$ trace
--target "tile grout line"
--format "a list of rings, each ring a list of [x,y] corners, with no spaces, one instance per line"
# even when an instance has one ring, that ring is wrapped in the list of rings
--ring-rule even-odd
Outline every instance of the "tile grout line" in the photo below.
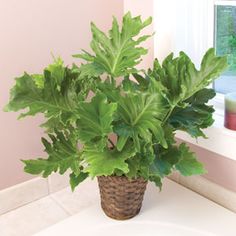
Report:
[[[9,212],[16,210],[33,202],[41,199],[48,196],[49,192],[48,191],[47,181],[42,180],[41,178],[36,178],[29,180],[10,187],[2,190],[0,192],[0,198],[3,202],[2,208],[1,206],[0,209],[0,216],[4,215]],[[27,197],[18,199],[18,201],[14,202],[14,197],[11,196],[18,196],[18,195],[22,196],[27,195]],[[40,188],[40,190],[35,192],[36,191],[31,191],[33,187],[35,185]]]
[[[33,203],[42,199],[45,198],[49,197],[48,193],[47,195],[41,196],[29,202],[24,203],[21,205],[14,208],[10,209],[5,212],[1,214],[0,213],[0,217],[4,216],[8,213],[12,211],[14,211],[21,208]]]
[[[21,183],[20,183],[5,189],[0,190],[0,202],[4,205],[0,206],[0,216],[24,206],[48,196],[54,193],[54,191],[52,192],[50,187],[52,183],[50,183],[50,178],[45,178],[37,177]],[[13,199],[9,198],[9,194],[10,196],[17,195],[24,195],[28,192],[28,196],[25,198],[20,199],[20,201],[16,203],[15,204]],[[36,190],[32,191],[33,190],[35,185],[40,188],[40,190]],[[64,187],[59,190],[55,191],[56,192],[68,186],[62,186]]]
[[[49,182],[49,178],[47,178],[47,194],[50,195],[50,191]]]
[[[49,197],[63,210],[68,216],[68,217],[72,215],[74,214],[72,214],[61,204],[60,204],[52,194],[49,194]]]

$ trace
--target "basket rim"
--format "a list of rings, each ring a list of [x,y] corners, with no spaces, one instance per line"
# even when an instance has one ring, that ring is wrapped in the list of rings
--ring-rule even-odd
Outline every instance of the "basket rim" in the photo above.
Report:
[[[142,176],[138,176],[133,178],[130,178],[124,175],[120,176],[116,175],[109,175],[107,176],[103,175],[101,176],[97,176],[97,178],[114,178],[119,179],[134,180],[141,180],[141,179],[148,182],[148,180],[145,180]]]

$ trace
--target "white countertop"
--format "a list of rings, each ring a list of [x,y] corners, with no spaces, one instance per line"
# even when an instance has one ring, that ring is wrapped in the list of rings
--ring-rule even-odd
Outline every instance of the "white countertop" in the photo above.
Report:
[[[102,212],[99,204],[100,198],[89,207],[83,210],[79,213],[64,220],[34,235],[36,236],[53,236],[88,235],[104,236],[108,235],[117,236],[115,235],[130,236],[134,235],[137,236],[142,235],[147,236],[151,235],[166,236],[170,235],[193,236],[213,235],[226,236],[236,236],[236,214],[195,193],[170,180],[166,179],[163,186],[161,193],[153,184],[149,184],[145,196],[142,209],[139,215],[132,219],[125,221],[116,221],[109,218]],[[91,196],[94,194],[91,191]]]

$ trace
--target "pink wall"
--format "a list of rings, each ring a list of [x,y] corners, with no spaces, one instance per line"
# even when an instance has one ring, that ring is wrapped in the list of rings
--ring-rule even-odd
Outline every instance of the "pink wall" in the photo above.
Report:
[[[32,178],[32,176],[23,173],[21,159],[44,156],[40,142],[42,131],[38,126],[43,118],[37,117],[29,118],[19,121],[16,120],[17,114],[2,112],[3,106],[7,103],[10,89],[14,83],[13,78],[20,75],[24,71],[37,73],[42,71],[45,66],[52,61],[50,52],[61,56],[65,61],[68,64],[75,60],[70,55],[79,52],[80,48],[88,49],[91,37],[89,25],[91,21],[95,21],[98,26],[105,30],[111,26],[112,14],[121,19],[123,12],[123,1],[111,0],[43,0],[39,1],[33,0],[9,0],[1,2],[0,13],[0,108],[0,148],[1,152],[0,161],[0,189],[8,187]]]

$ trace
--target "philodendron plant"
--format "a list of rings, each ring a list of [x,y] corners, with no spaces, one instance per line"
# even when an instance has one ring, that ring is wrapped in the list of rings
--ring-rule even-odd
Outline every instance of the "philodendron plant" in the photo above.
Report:
[[[141,30],[152,22],[151,17],[144,21],[139,17],[132,17],[129,12],[123,17],[122,28],[118,23],[116,18],[113,19],[112,27],[108,34],[103,33],[94,23],[91,24],[92,40],[90,45],[92,53],[86,52],[73,56],[86,61],[80,65],[65,66],[60,58],[54,59],[54,63],[45,68],[42,74],[31,74],[25,73],[20,77],[16,78],[16,84],[12,89],[9,103],[6,107],[7,111],[23,111],[19,117],[33,116],[39,113],[44,114],[45,121],[42,125],[48,136],[41,139],[48,157],[29,160],[23,160],[26,172],[47,177],[54,172],[64,173],[70,171],[70,183],[73,190],[81,182],[88,177],[105,176],[126,176],[130,178],[142,177],[147,180],[154,181],[157,186],[161,187],[161,180],[175,169],[185,176],[206,173],[203,165],[197,161],[195,154],[191,152],[185,143],[175,144],[175,131],[180,130],[185,131],[195,138],[200,136],[205,137],[202,129],[212,125],[213,121],[212,115],[214,108],[206,103],[215,96],[215,91],[207,87],[227,68],[227,61],[225,57],[219,57],[215,55],[214,49],[209,49],[204,56],[199,70],[195,68],[194,64],[183,51],[175,58],[172,53],[161,63],[156,58],[153,67],[147,71],[135,69],[135,66],[139,64],[143,55],[149,51],[140,45],[152,35],[140,35]]]

